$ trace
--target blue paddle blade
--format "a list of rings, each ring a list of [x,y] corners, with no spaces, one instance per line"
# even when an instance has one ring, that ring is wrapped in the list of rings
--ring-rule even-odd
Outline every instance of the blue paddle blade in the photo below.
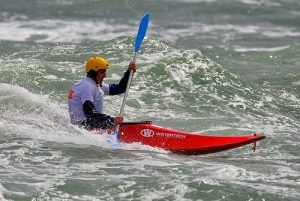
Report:
[[[135,44],[135,52],[138,52],[140,48],[140,46],[145,36],[147,29],[150,16],[150,13],[145,14],[141,20],[138,32],[136,37]]]

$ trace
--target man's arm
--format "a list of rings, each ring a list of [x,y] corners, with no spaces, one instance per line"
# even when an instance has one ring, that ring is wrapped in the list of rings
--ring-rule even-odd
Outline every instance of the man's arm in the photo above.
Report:
[[[112,124],[113,121],[114,123],[114,118],[110,117],[109,115],[103,114],[98,113],[96,110],[93,102],[89,100],[86,100],[83,105],[83,111],[88,121],[97,125],[100,124]]]
[[[116,95],[124,93],[126,90],[127,85],[129,77],[130,72],[128,69],[124,74],[123,78],[120,80],[119,84],[110,84],[109,87],[109,95]]]
[[[136,72],[137,68],[137,65],[133,62],[131,62],[128,67],[128,69],[125,73],[122,79],[120,80],[119,84],[113,84],[109,85],[109,95],[115,95],[120,94],[125,92],[126,90],[127,85],[130,73],[130,71]]]

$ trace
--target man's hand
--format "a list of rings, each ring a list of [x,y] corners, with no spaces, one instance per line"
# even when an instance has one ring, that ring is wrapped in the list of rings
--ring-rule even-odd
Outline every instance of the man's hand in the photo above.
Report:
[[[119,124],[123,123],[124,119],[122,116],[116,116],[118,117],[114,117],[114,124]]]
[[[134,74],[136,72],[137,68],[137,67],[136,63],[132,62],[129,64],[128,70],[130,71],[133,70]]]

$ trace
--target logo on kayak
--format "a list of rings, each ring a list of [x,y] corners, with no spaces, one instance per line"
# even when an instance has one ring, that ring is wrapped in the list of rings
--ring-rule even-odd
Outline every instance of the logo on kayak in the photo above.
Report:
[[[141,135],[145,137],[153,137],[154,135],[154,131],[150,129],[144,129],[141,131]]]

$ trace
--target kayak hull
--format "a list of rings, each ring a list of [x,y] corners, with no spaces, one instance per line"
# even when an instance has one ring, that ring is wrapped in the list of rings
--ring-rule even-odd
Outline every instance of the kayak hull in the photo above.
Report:
[[[151,124],[151,122],[141,122],[139,123],[125,123],[121,124],[118,136],[118,141],[125,143],[139,143],[153,147],[164,149],[170,151],[174,153],[190,155],[206,154],[224,151],[232,149],[256,142],[265,138],[265,135],[255,134],[247,136],[210,136],[198,134],[194,134],[170,129],[161,127]]]

